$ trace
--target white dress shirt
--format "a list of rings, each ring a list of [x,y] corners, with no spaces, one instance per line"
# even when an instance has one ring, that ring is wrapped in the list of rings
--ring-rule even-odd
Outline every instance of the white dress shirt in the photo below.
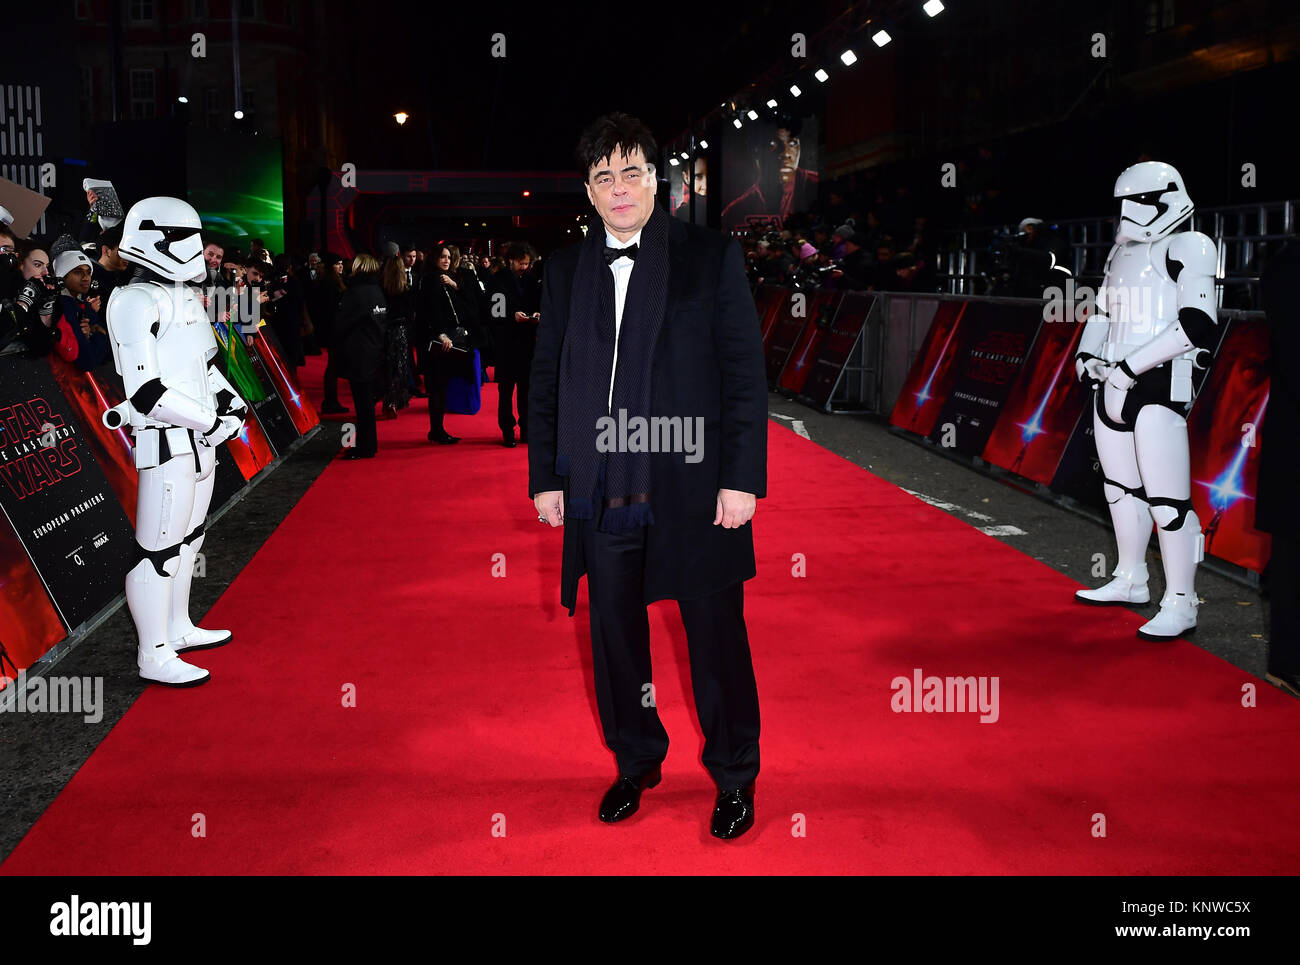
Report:
[[[607,410],[612,412],[612,398],[614,379],[617,368],[617,362],[619,335],[629,279],[635,263],[633,259],[624,257],[617,259],[608,266],[613,274],[615,289],[615,345],[610,378],[610,385]],[[626,242],[619,242],[606,230],[606,245],[612,248],[628,247],[634,244],[639,245],[641,230]]]

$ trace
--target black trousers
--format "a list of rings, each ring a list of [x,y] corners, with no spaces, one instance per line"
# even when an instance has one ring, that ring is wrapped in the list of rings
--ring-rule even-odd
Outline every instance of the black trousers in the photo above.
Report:
[[[324,406],[328,408],[341,408],[338,396],[338,379],[335,353],[330,347],[325,348],[327,362],[323,378],[324,394]]]
[[[1300,599],[1293,588],[1300,586],[1300,539],[1282,534],[1273,534],[1269,566],[1271,610],[1268,667],[1271,673],[1291,675],[1300,673]]]
[[[666,756],[669,741],[653,700],[648,614],[642,599],[645,561],[645,530],[629,534],[601,534],[590,521],[566,521],[566,525],[581,525],[587,565],[596,696],[605,743],[615,754],[620,774],[636,776],[659,765]],[[720,790],[738,789],[754,781],[758,773],[760,720],[757,692],[743,611],[743,581],[710,596],[678,603],[688,641],[692,688],[705,743],[701,760]]]
[[[495,370],[495,377],[498,384],[499,399],[498,406],[498,423],[502,433],[512,435],[516,424],[512,397],[517,387],[518,393],[518,424],[521,429],[521,436],[526,437],[527,427],[527,404],[530,381],[531,360],[511,359],[500,362]]]
[[[361,453],[371,455],[377,453],[377,433],[375,407],[378,397],[378,389],[374,379],[350,379],[349,382],[354,402],[357,423],[356,448]]]
[[[460,354],[443,351],[440,345],[424,353],[424,370],[428,403],[430,434],[436,437],[444,434],[443,418],[445,414],[448,385],[454,373],[456,360],[451,356]]]

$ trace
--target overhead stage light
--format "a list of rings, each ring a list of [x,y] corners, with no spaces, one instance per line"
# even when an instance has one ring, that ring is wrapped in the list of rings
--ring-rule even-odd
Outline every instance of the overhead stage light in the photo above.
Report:
[[[778,106],[778,102],[775,98],[771,98],[765,103],[768,108],[774,109]]]
[[[689,152],[681,152],[680,157],[683,160],[689,160]]]
[[[680,163],[677,157],[670,157],[669,162],[671,166],[679,166]]]
[[[177,99],[180,104],[188,104],[188,99],[185,95],[180,95]]]
[[[797,85],[791,85],[790,89],[789,89],[792,96],[797,97],[802,93],[800,89]]]
[[[743,123],[739,117],[733,119],[733,124],[735,128],[740,129],[743,125]]]
[[[241,110],[235,110],[233,115],[236,120],[240,120],[244,119],[244,112]]]
[[[751,109],[746,112],[747,117],[751,120],[756,120],[758,117],[757,112]]]
[[[923,5],[923,9],[929,17],[934,17],[945,9],[944,5],[941,0],[928,0]]]
[[[855,53],[852,49],[846,49],[840,56],[841,61],[843,62],[845,66],[852,66],[858,59]]]
[[[399,125],[403,125],[410,116],[405,112],[398,112],[394,114],[394,118]]]
[[[882,29],[872,36],[873,42],[879,47],[883,47],[889,43],[892,39],[889,33],[886,30]]]
[[[708,150],[708,144],[707,140],[702,139],[699,143],[699,147],[704,150]]]
[[[823,69],[820,68],[815,71],[814,76],[819,82],[825,83],[829,79],[829,74]]]

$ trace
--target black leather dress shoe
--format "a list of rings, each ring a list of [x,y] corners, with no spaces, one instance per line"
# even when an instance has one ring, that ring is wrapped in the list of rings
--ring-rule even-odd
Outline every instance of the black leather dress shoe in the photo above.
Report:
[[[513,432],[507,433],[503,433],[502,443],[503,447],[512,448],[516,446],[516,443]]]
[[[460,437],[456,437],[444,431],[440,434],[430,432],[426,437],[429,442],[445,445],[454,444],[461,441]]]
[[[753,826],[755,813],[754,802],[755,785],[751,784],[744,788],[719,791],[711,821],[711,835],[728,840],[740,836]]]
[[[1266,673],[1266,680],[1295,697],[1300,697],[1300,673],[1275,673],[1270,671]]]
[[[621,775],[605,794],[600,805],[599,818],[602,822],[611,823],[619,821],[631,816],[639,809],[639,803],[642,791],[657,786],[661,780],[661,767],[657,767],[637,777]]]

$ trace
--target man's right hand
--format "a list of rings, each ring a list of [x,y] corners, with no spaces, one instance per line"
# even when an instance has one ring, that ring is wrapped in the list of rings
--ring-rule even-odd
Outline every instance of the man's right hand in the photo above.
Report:
[[[534,499],[535,507],[539,516],[545,516],[548,523],[553,527],[563,525],[564,508],[563,491],[546,491],[536,495]]]
[[[518,323],[523,323],[532,320],[525,312],[517,311],[514,315],[514,320]]]

